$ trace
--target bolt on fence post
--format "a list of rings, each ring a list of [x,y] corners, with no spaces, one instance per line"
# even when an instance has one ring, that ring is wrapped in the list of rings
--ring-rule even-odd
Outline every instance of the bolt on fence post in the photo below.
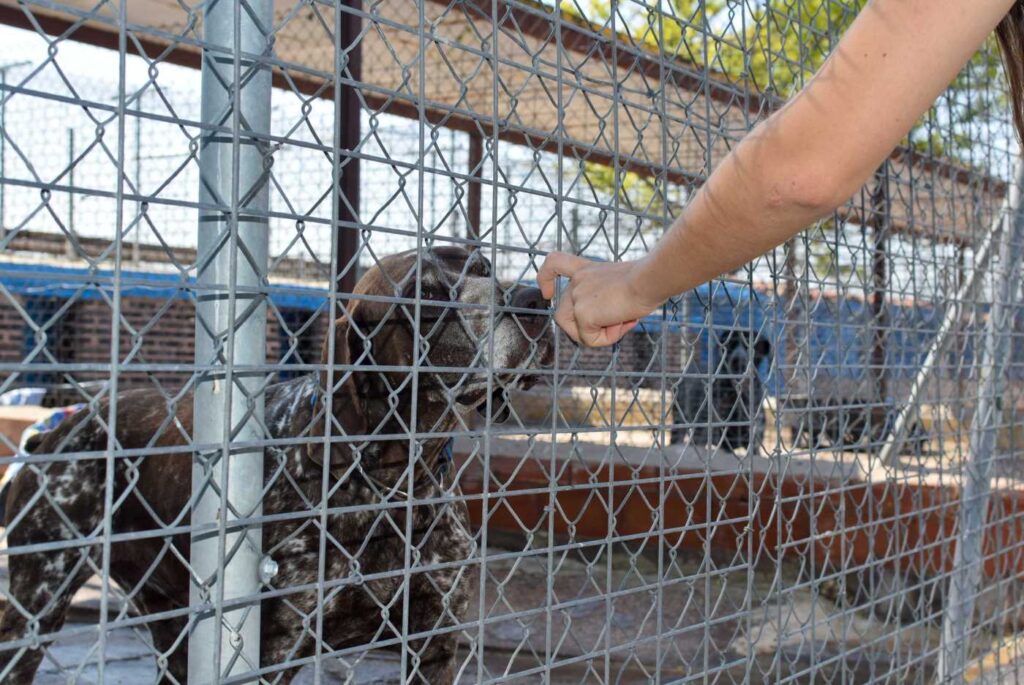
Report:
[[[1024,160],[1018,160],[1014,179],[1008,190],[1009,201],[1001,236],[998,262],[994,264],[992,300],[979,358],[978,400],[970,430],[969,452],[963,471],[955,554],[949,584],[936,677],[938,682],[956,682],[962,677],[967,660],[968,636],[973,617],[975,600],[983,571],[983,542],[990,490],[990,475],[1000,419],[1003,412],[1002,396],[1005,389],[1005,367],[1008,361],[1013,314],[1019,283],[1020,264],[1024,239],[1024,207],[1021,202],[1024,183]]]
[[[246,370],[266,363],[266,304],[263,289],[267,270],[269,193],[265,135],[271,130],[271,69],[253,57],[268,56],[271,50],[272,0],[215,0],[207,5],[204,21],[204,49],[202,61],[200,175],[195,359],[198,365],[213,365],[216,369],[201,374],[195,389],[192,480],[193,500],[190,562],[193,575],[190,590],[193,623],[189,637],[189,682],[201,685],[260,668],[260,606],[257,600],[224,609],[223,603],[258,596],[262,530],[258,524],[234,529],[233,521],[262,515],[263,447],[238,448],[237,444],[257,445],[265,438],[261,425],[263,414],[262,371]]]

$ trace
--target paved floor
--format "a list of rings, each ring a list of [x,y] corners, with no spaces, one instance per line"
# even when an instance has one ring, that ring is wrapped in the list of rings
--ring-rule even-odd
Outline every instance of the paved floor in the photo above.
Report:
[[[106,685],[138,685],[155,682],[156,670],[153,659],[146,644],[129,629],[114,630],[108,635],[104,676],[102,682]],[[94,649],[95,637],[83,635],[77,638],[62,640],[50,649],[51,661],[44,663],[33,685],[66,685],[71,682],[81,685],[100,685]],[[350,671],[339,661],[325,662],[320,681],[321,685],[401,685],[400,667],[397,657],[373,657],[362,659],[354,675],[350,680]],[[551,680],[552,685],[566,685],[583,682],[587,674],[586,665],[577,665],[571,668],[560,669],[559,676]],[[499,654],[489,660],[489,671],[496,677],[509,663],[508,654]],[[293,685],[313,685],[316,679],[313,667],[307,667],[293,680]],[[650,682],[641,672],[618,679],[623,685]],[[539,682],[536,676],[503,681],[520,685]],[[477,681],[475,668],[473,673],[463,676],[458,685],[469,685]],[[513,658],[512,672],[530,667],[522,659]],[[90,624],[69,624],[68,628],[87,628]]]
[[[795,682],[830,682],[926,682],[930,665],[919,660],[920,654],[938,647],[938,625],[924,623],[898,626],[875,617],[894,613],[892,607],[876,605],[874,613],[828,600],[828,588],[805,582],[798,566],[784,562],[780,574],[680,558],[660,570],[666,580],[660,593],[643,587],[658,576],[658,564],[642,555],[616,553],[611,564],[570,554],[560,560],[553,582],[548,583],[546,555],[531,559],[490,560],[484,591],[488,623],[484,664],[486,679],[521,685],[540,682],[537,674],[515,678],[515,674],[544,665],[546,649],[553,645],[560,665],[552,674],[551,685],[602,682],[606,667],[619,685],[647,683],[654,664],[661,662],[661,677],[671,679],[703,671],[720,674],[720,682],[772,683],[789,676]],[[95,631],[84,621],[97,597],[95,584],[77,596],[75,618],[69,629],[84,628],[87,632],[54,643],[35,683],[42,685],[71,683],[98,684]],[[107,635],[104,685],[137,685],[153,682],[157,668],[142,633],[122,628]],[[398,663],[392,656],[362,659],[353,675],[338,661],[324,664],[323,684],[386,685],[400,682]],[[611,661],[586,657],[610,644],[619,650]],[[976,682],[1001,683],[994,674],[1007,671],[1005,666],[980,673]],[[314,683],[313,669],[307,668],[295,682],[302,685]],[[476,662],[471,661],[462,685],[476,682]],[[529,610],[550,605],[549,595],[561,606],[550,611],[530,614]],[[609,588],[616,598],[607,600]]]
[[[789,682],[926,682],[932,665],[917,656],[936,652],[939,626],[916,615],[898,626],[892,617],[916,611],[935,612],[924,588],[892,576],[865,581],[878,591],[872,609],[854,607],[826,584],[810,580],[796,562],[784,562],[776,572],[769,560],[756,570],[739,559],[664,557],[662,566],[640,552],[617,548],[610,564],[601,546],[547,556],[548,541],[535,534],[530,548],[535,554],[489,561],[483,591],[487,625],[483,669],[488,678],[523,685],[540,681],[536,674],[516,678],[514,674],[542,666],[553,644],[559,665],[548,681],[554,685],[603,681],[606,668],[617,684],[647,683],[656,663],[665,680],[705,671],[722,674],[721,682],[770,683],[786,678]],[[54,643],[35,683],[98,683],[95,631],[88,631],[100,598],[98,582],[89,583],[76,597],[68,628],[84,628],[87,632]],[[157,669],[143,634],[123,628],[107,635],[104,685],[153,683]],[[382,685],[400,682],[398,662],[389,656],[362,659],[354,675],[339,662],[325,663],[322,684]],[[680,447],[676,459],[713,472],[777,468],[769,459],[758,457],[748,463],[721,451],[711,454]],[[860,460],[839,455],[833,463],[818,455],[812,460],[795,459],[786,466],[800,472],[872,479],[882,475],[863,471]],[[974,682],[1003,685],[1018,682],[1008,664],[1019,662],[1016,651],[977,671]],[[586,445],[575,448],[584,460],[599,462],[607,457],[607,446]],[[616,458],[639,463],[651,456],[646,448],[621,449]],[[612,661],[586,655],[603,652],[608,645],[620,648]],[[313,669],[307,667],[294,682],[303,685],[314,683]],[[473,662],[461,684],[476,683],[477,664]],[[0,555],[0,597],[6,582],[5,556]],[[553,563],[556,573],[550,583],[548,573]],[[530,612],[554,604],[554,610]],[[522,542],[512,551],[523,552]]]

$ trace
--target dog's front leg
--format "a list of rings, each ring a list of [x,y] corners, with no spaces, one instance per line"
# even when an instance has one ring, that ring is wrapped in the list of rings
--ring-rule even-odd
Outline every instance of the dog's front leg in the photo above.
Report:
[[[457,662],[456,656],[457,646],[457,631],[408,642],[408,649],[412,656],[410,660],[410,673],[406,682],[425,685],[453,685],[455,681]]]
[[[410,580],[411,596],[409,622],[409,631],[413,636],[434,633],[428,636],[409,640],[402,648],[406,651],[409,670],[405,683],[420,685],[452,685],[455,681],[457,668],[456,657],[458,632],[450,629],[460,623],[468,606],[469,592],[466,582],[458,582],[463,573],[448,569],[414,575]]]
[[[453,502],[442,509],[439,522],[430,538],[421,548],[422,558],[428,565],[449,564],[448,566],[414,575],[410,580],[411,594],[409,624],[411,634],[432,634],[427,637],[411,640],[406,648],[410,654],[410,663],[414,668],[406,682],[427,685],[454,685],[459,665],[457,654],[459,630],[451,630],[465,620],[476,583],[475,565],[467,562],[472,552],[472,537],[469,532],[468,513],[463,502]]]
[[[10,583],[7,593],[7,605],[0,620],[0,643],[23,642],[29,646],[0,651],[0,681],[20,685],[31,683],[44,655],[49,636],[62,628],[73,596],[92,574],[100,554],[99,539],[92,537],[93,544],[80,546],[75,543],[95,535],[103,513],[103,476],[106,464],[99,460],[83,460],[36,466],[23,470],[14,482],[6,513],[8,550],[65,542],[52,550],[12,554],[8,560]],[[40,492],[47,492],[47,499],[36,495]]]

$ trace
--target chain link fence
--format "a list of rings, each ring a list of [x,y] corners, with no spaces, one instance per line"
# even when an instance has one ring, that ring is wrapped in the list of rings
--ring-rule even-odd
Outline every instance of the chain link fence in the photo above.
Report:
[[[997,51],[987,44],[858,194],[828,218],[755,262],[671,300],[612,349],[579,349],[557,331],[533,278],[546,252],[557,249],[605,260],[632,259],[649,249],[728,150],[811,75],[864,4],[855,0],[447,0],[0,2],[0,459],[5,507],[0,552],[0,679],[4,682],[328,683],[1017,682],[1024,614],[1022,363],[1020,174]]]

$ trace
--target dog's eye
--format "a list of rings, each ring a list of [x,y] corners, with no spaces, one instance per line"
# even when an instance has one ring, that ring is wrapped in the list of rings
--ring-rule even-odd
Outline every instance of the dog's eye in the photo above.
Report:
[[[490,260],[479,250],[474,250],[470,257],[467,273],[474,276],[490,278],[492,274],[492,266]]]
[[[422,286],[419,293],[420,298],[424,301],[441,302],[450,302],[453,298],[452,288],[448,284],[441,282],[432,282]],[[415,297],[417,293],[413,292],[411,297]]]
[[[436,288],[423,289],[422,294],[423,299],[434,301],[444,301],[446,302],[450,300],[449,291],[447,288],[439,287],[434,287]]]
[[[422,300],[443,301],[447,301],[451,299],[450,294],[450,288],[446,285],[442,283],[424,283],[418,287],[416,280],[410,280],[403,289],[401,297],[409,299],[415,299],[418,297]]]

